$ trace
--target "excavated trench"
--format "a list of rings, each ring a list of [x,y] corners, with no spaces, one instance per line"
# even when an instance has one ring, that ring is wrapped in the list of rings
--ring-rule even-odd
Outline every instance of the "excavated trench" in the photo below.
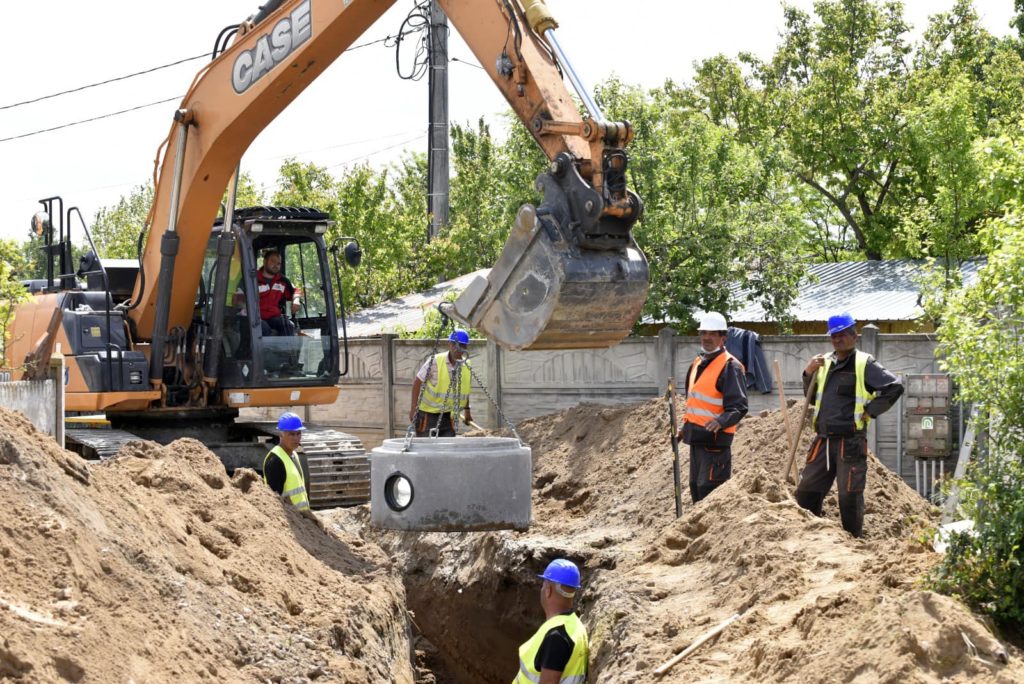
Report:
[[[474,684],[505,683],[513,679],[518,668],[517,650],[544,621],[539,595],[541,583],[537,576],[553,558],[568,557],[586,569],[591,580],[601,571],[615,568],[614,554],[574,542],[571,536],[509,532],[428,533],[400,532],[375,529],[369,523],[368,507],[321,511],[324,521],[381,548],[404,585],[406,604],[412,625],[413,646],[418,672],[417,684]],[[600,592],[585,590],[576,608],[589,613]],[[592,658],[591,674],[600,673],[604,658]]]
[[[422,667],[434,675],[435,681],[462,684],[489,682],[507,682],[515,676],[516,664],[513,659],[499,658],[498,654],[513,655],[541,621],[535,587],[527,587],[506,577],[493,589],[472,585],[458,588],[455,582],[448,585],[423,575],[409,575],[404,578],[408,609],[423,641],[413,646],[423,653]],[[535,607],[534,611],[525,610],[527,606]]]
[[[379,545],[396,564],[404,585],[415,637],[414,642],[421,682],[450,682],[454,684],[476,684],[511,681],[517,670],[515,655],[519,647],[544,620],[539,600],[540,584],[536,577],[549,559],[560,554],[553,549],[524,544],[514,539],[511,533],[418,534],[381,531],[366,527],[366,539]]]

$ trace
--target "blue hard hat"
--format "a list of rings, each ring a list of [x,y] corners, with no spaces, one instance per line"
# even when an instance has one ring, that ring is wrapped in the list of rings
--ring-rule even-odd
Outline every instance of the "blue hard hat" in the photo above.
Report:
[[[470,341],[469,334],[465,330],[459,329],[455,329],[451,334],[448,341],[463,345],[468,345]]]
[[[830,316],[828,320],[828,334],[831,335],[841,332],[857,324],[851,313],[845,312],[841,313],[841,314]]]
[[[580,573],[578,567],[572,562],[565,559],[555,559],[549,563],[543,574],[537,577],[569,587],[576,588],[580,588]]]
[[[289,432],[306,430],[300,417],[294,413],[290,412],[285,412],[280,417],[277,424],[277,429],[280,431],[285,431]]]

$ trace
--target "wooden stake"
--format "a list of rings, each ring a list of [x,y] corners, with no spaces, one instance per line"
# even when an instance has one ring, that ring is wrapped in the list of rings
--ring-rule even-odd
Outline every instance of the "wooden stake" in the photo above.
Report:
[[[815,395],[817,384],[813,377],[808,387],[806,396],[802,409],[798,428],[794,436],[793,442],[791,446],[790,456],[784,472],[783,476],[790,484],[796,484],[796,480],[792,473],[796,452],[798,448],[800,436],[806,423],[807,415],[812,399]]]
[[[778,359],[774,359],[773,362],[775,378],[779,390],[780,406],[783,414],[787,438],[787,445],[792,451],[793,439],[792,428],[787,404],[785,396],[783,383],[780,365]]]
[[[667,385],[666,398],[668,404],[670,420],[670,440],[673,453],[673,469],[675,512],[677,518],[682,517],[681,479],[679,446],[677,434],[678,430],[676,412],[675,408],[676,404],[676,396],[674,388],[674,378],[669,378]]]
[[[671,659],[654,670],[654,675],[659,677],[663,675],[676,664],[684,659],[705,643],[720,633],[731,624],[740,618],[743,614],[737,613],[702,635],[683,651],[678,654]]]

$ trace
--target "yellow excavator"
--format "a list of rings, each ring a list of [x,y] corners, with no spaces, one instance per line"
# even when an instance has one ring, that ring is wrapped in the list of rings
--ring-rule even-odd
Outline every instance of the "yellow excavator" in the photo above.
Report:
[[[241,407],[328,405],[336,400],[347,359],[338,258],[358,264],[358,244],[326,244],[329,216],[309,207],[234,207],[239,160],[257,135],[394,3],[387,0],[271,0],[245,21],[220,33],[213,59],[196,75],[157,154],[154,201],[140,239],[138,264],[96,258],[94,249],[74,272],[71,251],[72,226],[89,235],[79,210],[52,196],[32,221],[47,257],[47,278],[30,284],[34,295],[16,310],[6,345],[18,379],[36,374],[58,344],[66,357],[65,404],[68,412],[104,413],[113,430],[68,429],[69,442],[87,456],[102,457],[136,435],[163,441],[194,435],[212,448],[229,468],[261,465],[272,426],[236,421]],[[439,0],[439,5],[550,160],[550,168],[536,180],[542,203],[521,208],[503,251],[488,277],[473,282],[454,304],[454,315],[508,349],[607,348],[628,334],[646,299],[649,268],[630,231],[643,210],[641,200],[626,187],[627,147],[634,134],[628,122],[607,122],[577,76],[556,38],[557,24],[541,0]],[[303,445],[312,506],[321,507],[366,501],[369,474],[361,443],[345,433],[314,429],[306,433]],[[279,323],[268,327],[261,306],[261,255],[278,254],[281,272],[302,294],[298,311],[281,310]],[[582,116],[562,77],[570,79],[587,112]]]

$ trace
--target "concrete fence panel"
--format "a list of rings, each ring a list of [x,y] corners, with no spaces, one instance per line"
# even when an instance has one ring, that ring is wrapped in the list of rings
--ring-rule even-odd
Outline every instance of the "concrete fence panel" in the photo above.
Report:
[[[658,337],[631,338],[610,349],[507,352],[489,342],[474,340],[469,348],[474,372],[507,417],[514,422],[568,408],[583,402],[618,404],[641,402],[664,394],[668,377],[674,377],[678,388],[684,387],[687,370],[701,349],[697,337],[680,337],[665,329]],[[331,406],[309,408],[310,420],[358,435],[370,450],[386,438],[403,435],[407,427],[414,374],[433,350],[430,340],[401,340],[389,335],[379,338],[350,340],[350,372],[343,380],[338,402]],[[931,336],[920,334],[880,334],[868,328],[859,345],[896,374],[940,373],[934,354],[935,344]],[[776,359],[780,365],[786,398],[803,401],[802,372],[811,356],[831,351],[830,339],[824,335],[800,335],[792,336],[760,336],[769,374]],[[913,483],[913,459],[898,458],[898,405],[874,423],[868,439],[881,461]],[[475,421],[488,427],[498,427],[498,415],[476,380],[470,397]],[[751,390],[749,397],[750,413],[779,408],[778,386],[772,376],[773,391],[766,394]],[[442,342],[437,351],[448,348]]]

